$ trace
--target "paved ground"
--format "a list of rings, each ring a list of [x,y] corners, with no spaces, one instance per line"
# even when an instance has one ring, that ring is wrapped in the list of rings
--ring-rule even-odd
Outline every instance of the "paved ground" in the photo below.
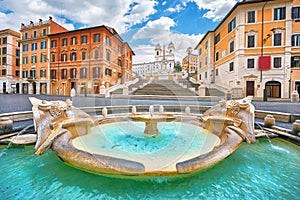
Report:
[[[129,99],[131,98],[123,99],[106,98],[92,97],[75,97],[73,100],[73,105],[77,107],[109,106],[130,105],[213,105],[219,102],[198,101],[176,100],[149,100]],[[36,97],[40,99],[51,100],[65,100],[71,97],[67,96],[41,95],[31,95],[9,94],[0,94],[0,113],[5,113],[23,111],[31,111],[31,105],[29,101],[28,97]],[[281,112],[295,114],[300,114],[300,103],[280,102],[270,102],[254,101],[253,104],[257,110],[261,110]]]

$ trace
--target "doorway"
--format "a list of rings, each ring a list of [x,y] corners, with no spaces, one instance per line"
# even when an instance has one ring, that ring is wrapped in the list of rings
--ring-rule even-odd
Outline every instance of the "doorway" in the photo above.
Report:
[[[273,98],[281,98],[281,83],[277,81],[270,81],[266,83],[265,88],[267,91],[267,96]]]
[[[247,81],[246,84],[246,96],[254,96],[254,88],[255,82],[253,81]]]

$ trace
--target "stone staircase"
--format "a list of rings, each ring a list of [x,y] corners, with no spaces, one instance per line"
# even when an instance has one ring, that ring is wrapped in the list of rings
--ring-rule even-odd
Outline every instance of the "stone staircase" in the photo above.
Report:
[[[139,88],[139,86],[141,86],[146,83],[149,82],[149,81],[140,77],[139,76],[139,81],[136,83],[130,85],[129,84],[128,89],[130,95],[132,91],[134,88]],[[123,93],[123,89],[121,88],[116,90],[112,92],[111,91],[111,95],[122,95]]]
[[[196,92],[197,91],[199,86],[200,86],[200,84],[196,84],[190,81],[186,78],[182,79],[178,79],[178,82],[181,83],[189,88],[195,88]]]
[[[153,81],[142,88],[137,89],[133,94],[134,95],[158,95],[177,96],[196,96],[196,94],[188,89],[186,88],[184,88],[177,84],[172,80],[156,80],[154,81]]]
[[[219,90],[214,88],[206,88],[205,92],[205,96],[215,96],[224,97],[225,96],[225,92]]]

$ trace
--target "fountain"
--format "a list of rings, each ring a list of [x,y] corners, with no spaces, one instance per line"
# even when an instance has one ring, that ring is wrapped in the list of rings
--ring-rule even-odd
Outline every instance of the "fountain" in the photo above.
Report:
[[[137,113],[135,106],[132,114],[125,114],[111,117],[107,114],[107,110],[102,111],[103,115],[94,117],[72,106],[70,102],[57,101],[47,102],[34,98],[30,98],[33,108],[34,119],[38,137],[35,147],[35,154],[39,155],[44,153],[50,148],[64,162],[76,168],[86,171],[103,175],[111,175],[129,178],[145,178],[153,176],[172,176],[189,175],[208,168],[216,164],[227,157],[239,147],[244,140],[248,143],[255,143],[254,128],[254,109],[250,98],[239,100],[222,101],[217,105],[205,112],[202,116],[194,115],[189,112],[178,114],[163,113],[163,109],[160,109],[160,114],[155,114],[153,105],[149,107],[149,113]]]

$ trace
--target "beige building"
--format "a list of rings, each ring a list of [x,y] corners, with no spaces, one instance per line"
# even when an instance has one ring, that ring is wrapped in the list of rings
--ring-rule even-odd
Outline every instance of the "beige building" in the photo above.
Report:
[[[299,27],[300,13],[300,0],[288,0],[282,1],[277,0],[273,1],[243,1],[236,4],[213,31],[209,31],[202,39],[195,48],[198,52],[199,66],[199,77],[203,83],[224,90],[231,89],[240,91],[241,95],[246,96],[251,95],[256,97],[289,98],[292,91],[296,89],[300,83],[296,74],[300,72],[295,68],[299,68],[300,26]]]
[[[20,37],[20,33],[17,32],[9,29],[5,29],[0,31],[0,93],[19,93],[19,84],[20,62],[20,50],[18,41]]]

